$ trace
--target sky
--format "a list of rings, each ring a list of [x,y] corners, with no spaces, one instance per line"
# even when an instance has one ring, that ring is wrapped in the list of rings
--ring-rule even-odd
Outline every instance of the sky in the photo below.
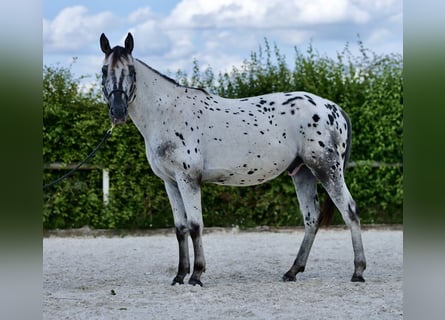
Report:
[[[191,73],[193,59],[197,59],[202,69],[211,66],[215,73],[231,70],[233,66],[238,66],[263,44],[266,37],[270,44],[276,44],[291,66],[295,57],[295,47],[304,52],[310,43],[321,54],[335,57],[348,43],[353,51],[359,37],[366,47],[379,54],[403,52],[403,31],[402,0],[161,0],[130,0],[126,1],[102,0],[43,0],[43,65],[71,66],[73,73],[77,76],[90,76],[82,81],[93,82],[101,67],[103,56],[99,46],[99,38],[102,32],[109,38],[111,46],[122,45],[128,31],[133,34],[135,41],[133,55],[163,73],[173,75],[178,69]]]

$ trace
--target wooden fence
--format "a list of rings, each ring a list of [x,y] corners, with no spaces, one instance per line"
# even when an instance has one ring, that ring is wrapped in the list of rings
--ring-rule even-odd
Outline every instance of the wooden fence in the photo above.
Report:
[[[101,166],[93,165],[84,165],[78,170],[102,170],[102,183],[103,201],[106,206],[109,202],[110,180],[109,178],[110,174],[109,169]],[[363,160],[361,161],[352,161],[348,163],[347,167],[357,167],[361,166],[378,167],[402,167],[404,163],[387,163]],[[71,170],[77,166],[76,164],[51,163],[44,165],[44,170]]]

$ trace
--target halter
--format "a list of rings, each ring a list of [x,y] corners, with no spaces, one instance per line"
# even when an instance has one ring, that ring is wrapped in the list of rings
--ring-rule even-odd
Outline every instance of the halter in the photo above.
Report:
[[[104,84],[104,80],[103,79],[102,86],[102,90],[108,101],[112,95],[116,93],[120,93],[124,94],[126,102],[127,105],[134,101],[135,95],[134,95],[136,88],[136,73],[133,66],[133,68],[130,68],[130,74],[133,80],[133,86],[129,96],[124,90],[120,89],[114,89],[110,92],[108,93]]]
[[[129,97],[128,95],[124,90],[120,89],[115,89],[113,90],[107,95],[106,94],[107,98],[107,99],[111,99],[109,98],[113,95],[111,94],[118,93],[123,93],[125,96],[126,102],[128,105]],[[105,88],[104,89],[105,91]]]

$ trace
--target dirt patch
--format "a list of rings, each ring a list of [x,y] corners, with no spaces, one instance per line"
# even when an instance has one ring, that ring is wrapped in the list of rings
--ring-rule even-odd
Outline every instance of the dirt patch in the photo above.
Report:
[[[223,229],[205,234],[203,240],[208,270],[202,276],[204,287],[194,287],[189,285],[171,286],[178,262],[177,243],[173,232],[140,236],[110,237],[48,237],[43,240],[43,319],[247,319],[403,319],[403,230],[370,229],[363,232],[363,240],[368,266],[364,275],[367,283],[353,283],[349,281],[353,271],[353,255],[349,231],[340,229],[320,230],[315,241],[305,272],[297,276],[297,282],[285,283],[280,280],[294,260],[304,233],[301,229],[276,232],[243,232]]]

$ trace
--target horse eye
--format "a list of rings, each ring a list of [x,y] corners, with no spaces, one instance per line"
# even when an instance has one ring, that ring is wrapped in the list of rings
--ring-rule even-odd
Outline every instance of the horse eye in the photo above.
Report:
[[[107,76],[108,68],[108,66],[106,65],[102,67],[102,73],[104,77]]]

